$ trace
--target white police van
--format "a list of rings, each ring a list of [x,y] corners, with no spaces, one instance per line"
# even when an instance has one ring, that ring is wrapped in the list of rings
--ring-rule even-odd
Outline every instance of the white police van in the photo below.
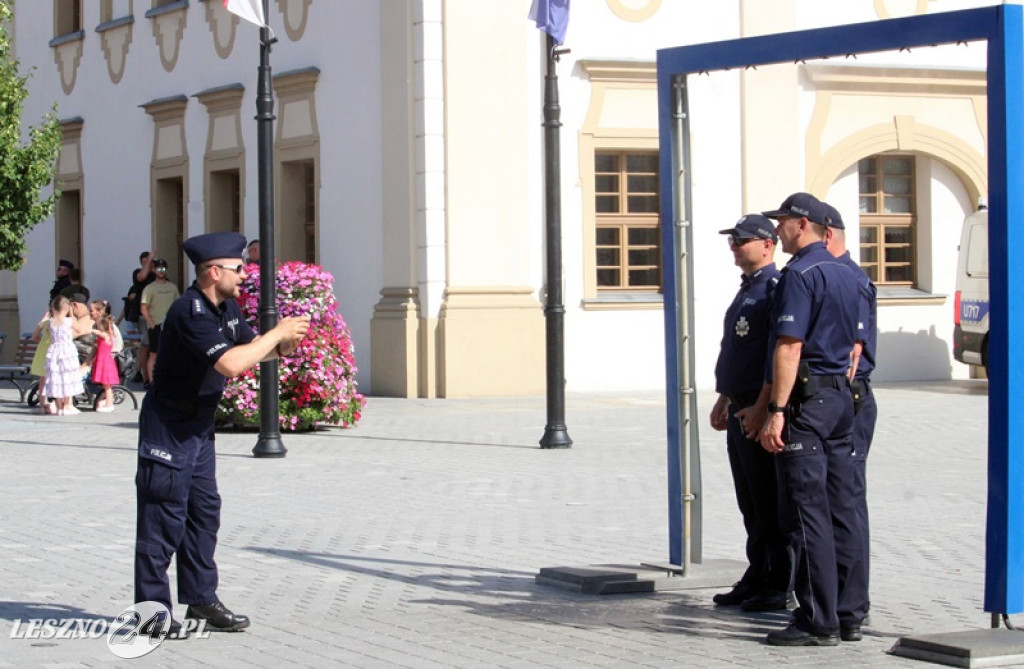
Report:
[[[965,219],[960,242],[956,281],[953,346],[955,359],[963,363],[982,366],[988,370],[989,312],[988,231],[988,210],[983,208]]]

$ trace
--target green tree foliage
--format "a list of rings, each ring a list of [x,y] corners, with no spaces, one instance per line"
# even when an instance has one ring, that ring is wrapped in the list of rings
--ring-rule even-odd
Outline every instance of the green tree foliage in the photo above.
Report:
[[[17,60],[13,57],[11,40],[8,30],[13,15],[6,3],[0,2],[0,269],[18,270],[24,265],[25,236],[38,223],[53,213],[58,195],[56,191],[48,197],[41,199],[41,190],[53,181],[61,140],[61,128],[56,115],[56,106],[46,115],[38,126],[28,128],[28,143],[22,144],[22,117],[24,101],[27,96],[26,77],[19,76]]]

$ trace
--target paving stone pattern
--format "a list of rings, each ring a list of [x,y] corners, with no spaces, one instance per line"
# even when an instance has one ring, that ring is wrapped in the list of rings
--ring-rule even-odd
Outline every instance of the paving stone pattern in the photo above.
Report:
[[[534,580],[540,567],[668,561],[664,409],[661,395],[572,394],[567,400],[567,423],[575,445],[569,450],[539,450],[545,419],[545,398],[439,400],[370,398],[359,427],[284,436],[289,452],[285,459],[251,458],[255,432],[218,433],[218,474],[225,505],[218,554],[223,602],[254,619],[248,632],[165,643],[141,660],[119,660],[101,640],[11,640],[14,621],[32,618],[113,618],[130,604],[134,523],[135,411],[48,418],[28,411],[12,390],[0,389],[0,431],[4,484],[0,489],[0,667],[144,666],[311,667],[757,667],[772,666],[914,667],[926,664],[886,654],[902,635],[986,628],[991,618],[983,610],[987,388],[984,381],[886,385],[877,390],[881,416],[868,468],[872,517],[872,622],[863,642],[818,649],[779,649],[763,644],[765,633],[786,623],[785,614],[748,614],[712,605],[713,589],[593,597],[539,585]],[[713,396],[702,392],[700,409],[704,499],[704,557],[742,559],[743,534],[731,487],[723,436],[706,427]]]

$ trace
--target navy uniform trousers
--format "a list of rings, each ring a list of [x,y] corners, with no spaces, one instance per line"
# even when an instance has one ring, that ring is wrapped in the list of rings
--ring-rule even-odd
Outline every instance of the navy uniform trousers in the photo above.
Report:
[[[839,590],[838,613],[841,625],[861,623],[868,612],[870,604],[869,596],[870,545],[868,510],[866,496],[866,463],[877,419],[877,407],[870,383],[865,377],[858,377],[858,381],[863,384],[861,399],[856,403],[852,430],[854,467],[851,493],[856,499],[857,522],[854,526],[859,533],[860,545],[853,536],[837,544],[837,557],[839,572]]]
[[[137,536],[135,556],[135,602],[157,601],[171,609],[169,578],[167,573],[172,557],[176,555],[178,599],[183,604],[203,605],[215,602],[218,577],[214,554],[220,521],[221,498],[217,488],[215,473],[214,423],[212,415],[191,416],[159,405],[152,389],[145,398],[140,416],[139,460],[136,478],[137,496]]]
[[[741,580],[760,594],[775,592],[789,592],[791,576],[790,560],[785,537],[780,529],[778,515],[778,489],[774,456],[762,448],[759,442],[747,438],[734,413],[746,407],[730,404],[727,428],[727,450],[733,478],[738,507],[742,516],[747,536],[746,553],[749,565]]]
[[[855,461],[852,434],[854,411],[852,394],[841,377],[821,377],[835,380],[833,387],[827,384],[804,401],[791,401],[786,426],[784,450],[776,456],[776,461],[780,493],[780,524],[789,541],[794,567],[794,590],[799,604],[793,618],[798,627],[818,635],[838,635],[840,625],[838,616],[839,580],[838,556],[852,550],[861,551],[864,544],[858,518],[858,501],[855,492]]]

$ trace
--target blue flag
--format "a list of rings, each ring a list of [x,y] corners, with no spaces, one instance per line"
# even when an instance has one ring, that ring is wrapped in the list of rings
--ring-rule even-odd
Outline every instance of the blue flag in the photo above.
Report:
[[[528,18],[536,22],[537,28],[551,35],[557,44],[563,44],[567,28],[569,12],[569,0],[533,0]]]

